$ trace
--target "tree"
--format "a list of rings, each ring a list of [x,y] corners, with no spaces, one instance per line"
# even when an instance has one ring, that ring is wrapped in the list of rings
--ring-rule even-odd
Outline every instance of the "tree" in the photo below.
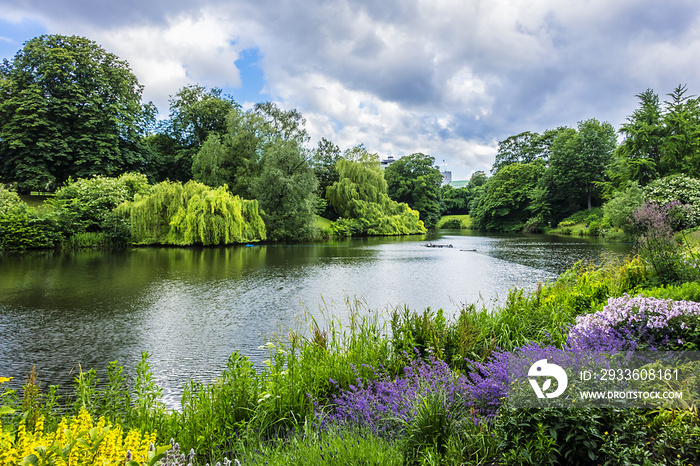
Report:
[[[662,145],[665,131],[662,124],[662,113],[658,96],[650,88],[637,95],[640,105],[621,127],[620,131],[625,137],[615,154],[616,158],[612,177],[619,178],[621,183],[628,181],[636,181],[645,186],[652,180],[657,178],[661,169],[661,159]]]
[[[529,163],[514,163],[505,166],[490,178],[485,187],[485,191],[480,197],[477,204],[470,213],[473,225],[478,229],[490,231],[515,232],[522,231],[529,217],[528,208],[530,200],[530,194],[537,184],[545,169],[543,161],[537,160]]]
[[[252,193],[260,204],[270,240],[300,240],[312,238],[315,234],[315,193],[318,182],[301,149],[294,140],[285,140],[281,139],[267,144],[263,158],[262,171],[252,184]]]
[[[184,148],[199,148],[211,133],[222,135],[227,131],[226,119],[231,110],[241,108],[230,96],[222,96],[222,90],[218,88],[207,89],[199,84],[186,86],[179,90],[175,96],[170,99],[170,113],[167,128],[169,134]]]
[[[398,235],[422,233],[426,231],[423,223],[419,218],[419,213],[404,203],[399,203],[391,200],[387,194],[387,184],[378,163],[352,161],[342,157],[337,164],[340,179],[327,189],[327,197],[330,204],[341,217],[331,225],[338,234],[347,236],[362,235]]]
[[[155,109],[151,104],[141,105],[142,88],[126,63],[88,39],[75,36],[43,35],[26,42],[11,62],[5,59],[0,70],[0,178],[6,182],[16,182],[21,190],[49,190],[72,177],[80,178],[95,175],[114,175],[130,170],[138,171],[149,162],[144,159],[140,142],[148,126],[153,122]]]
[[[221,137],[228,133],[228,117],[231,112],[240,112],[240,106],[229,96],[222,95],[221,89],[217,88],[207,89],[203,86],[197,84],[184,87],[177,92],[175,96],[170,98],[170,109],[169,118],[163,125],[161,129],[162,138],[170,141],[161,141],[157,148],[164,151],[158,153],[164,165],[169,171],[163,178],[186,181],[192,178],[200,180],[201,171],[207,172],[205,179],[213,171],[217,171],[217,167],[210,167],[201,161],[195,166],[199,173],[194,173],[195,156],[211,135]],[[209,158],[206,162],[212,162]]]
[[[687,86],[679,85],[668,95],[669,99],[661,104],[658,96],[650,88],[638,95],[640,104],[619,131],[626,137],[615,154],[616,158],[610,174],[618,186],[624,186],[627,181],[637,181],[642,187],[656,179],[676,174],[683,174],[695,177],[700,177],[700,103],[697,99],[687,95]]]
[[[266,240],[265,224],[259,214],[257,201],[244,200],[230,194],[226,187],[212,188],[191,180],[186,183],[166,181],[152,187],[148,193],[132,202],[123,203],[116,211],[128,217],[133,242],[139,244],[208,245],[244,243]]]
[[[294,109],[286,111],[279,108],[277,104],[270,101],[256,104],[253,111],[264,120],[267,128],[266,135],[274,139],[280,139],[290,141],[295,141],[299,146],[303,146],[309,139],[308,133],[304,127],[306,122],[301,113]]]
[[[438,168],[434,166],[435,161],[433,157],[420,153],[415,153],[410,155],[402,157],[386,168],[384,175],[387,182],[387,193],[392,200],[408,204],[411,208],[419,211],[421,219],[427,228],[433,228],[440,218],[441,186],[443,178]]]
[[[442,186],[442,214],[469,214],[471,209],[478,203],[478,198],[482,195],[488,180],[484,171],[477,171],[472,174],[467,186],[459,188],[453,188],[450,184]]]
[[[333,219],[337,218],[337,214],[328,206],[325,200],[327,188],[340,179],[336,165],[337,161],[341,158],[341,152],[338,146],[333,143],[326,138],[322,138],[319,142],[317,147],[312,151],[310,162],[318,180],[317,195],[322,205],[320,209],[322,217]]]
[[[341,152],[339,147],[326,138],[322,138],[312,153],[310,162],[319,181],[319,189],[325,198],[326,188],[331,185],[339,179],[339,175],[336,166],[337,161],[341,158]]]
[[[561,127],[554,130],[548,130],[541,134],[528,131],[509,137],[504,140],[499,142],[498,152],[493,166],[491,171],[494,174],[503,167],[512,163],[529,163],[539,159],[548,160],[553,142],[557,136],[564,128]]]
[[[663,117],[663,122],[665,130],[661,154],[661,176],[677,174],[683,174],[693,177],[700,177],[700,108],[698,100],[686,95],[687,87],[679,85],[669,96],[672,100],[664,102],[665,110]]]
[[[593,198],[601,192],[601,185],[605,178],[605,170],[611,159],[616,146],[616,140],[614,128],[607,122],[602,123],[595,119],[590,119],[578,123],[578,131],[569,128],[560,132],[552,145],[548,169],[540,184],[540,188],[546,189],[549,205],[557,212],[557,216],[565,216],[576,211],[585,206],[590,210],[592,206]]]

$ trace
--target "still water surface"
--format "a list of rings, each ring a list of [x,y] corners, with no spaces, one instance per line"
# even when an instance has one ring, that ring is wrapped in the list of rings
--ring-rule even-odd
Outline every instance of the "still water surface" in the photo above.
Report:
[[[629,245],[609,244],[587,239],[554,237],[539,235],[480,235],[474,232],[443,230],[425,236],[348,239],[306,244],[200,249],[137,249],[118,252],[83,251],[71,253],[46,252],[0,256],[0,376],[13,376],[19,383],[35,363],[44,388],[51,384],[69,385],[79,364],[103,373],[109,361],[118,360],[131,374],[143,351],[149,351],[151,367],[170,407],[176,406],[185,380],[211,381],[221,373],[231,352],[239,350],[258,365],[268,356],[260,347],[271,332],[292,328],[305,310],[320,319],[323,308],[342,319],[347,313],[346,299],[360,299],[373,311],[406,305],[415,310],[443,308],[448,316],[457,313],[461,304],[477,302],[490,306],[506,296],[510,287],[534,288],[537,283],[553,279],[579,259],[599,261],[602,255],[625,256],[631,251]],[[425,248],[427,242],[454,246],[450,248]]]

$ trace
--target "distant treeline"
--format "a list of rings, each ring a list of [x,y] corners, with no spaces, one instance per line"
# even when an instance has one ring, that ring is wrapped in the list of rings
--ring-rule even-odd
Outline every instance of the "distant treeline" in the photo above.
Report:
[[[141,174],[149,188],[120,200],[133,203],[131,210],[115,206],[112,198],[102,203],[111,207],[105,219],[112,227],[74,224],[64,215],[29,208],[12,201],[14,218],[8,219],[10,208],[0,206],[0,233],[23,230],[30,225],[56,232],[51,239],[27,242],[34,245],[59,243],[79,233],[101,233],[121,225],[120,241],[174,244],[217,244],[255,239],[300,240],[319,236],[316,214],[334,221],[326,235],[392,235],[421,233],[437,224],[441,214],[470,214],[473,228],[495,231],[540,231],[553,227],[572,213],[606,204],[605,215],[597,218],[597,231],[624,231],[633,210],[615,211],[623,198],[638,207],[645,201],[669,202],[674,200],[698,210],[694,189],[700,170],[700,104],[679,85],[663,103],[651,89],[638,95],[640,104],[620,130],[624,141],[618,145],[615,128],[593,119],[580,122],[577,128],[561,127],[541,133],[525,132],[502,140],[490,175],[476,171],[465,188],[442,186],[442,178],[433,157],[418,152],[402,158],[381,171],[378,157],[360,144],[343,151],[327,138],[310,148],[304,117],[295,109],[285,111],[272,102],[259,103],[247,111],[219,89],[193,85],[182,88],[171,98],[168,118],[158,122],[154,105],[141,103],[142,87],[126,63],[88,39],[74,36],[44,35],[28,41],[10,62],[6,60],[0,69],[0,182],[18,193],[34,191],[62,192],[60,211],[81,197],[66,198],[76,180],[113,178],[125,173]],[[133,209],[148,204],[144,198],[174,189],[199,190],[207,188],[207,196],[183,197],[178,205],[182,213],[167,211],[160,233],[141,238],[140,232],[148,230]],[[240,237],[234,223],[239,207],[223,208],[225,202],[238,202],[255,226]],[[207,209],[218,219],[194,218]],[[185,222],[181,234],[170,230],[173,223]],[[698,222],[686,215],[685,226]],[[197,221],[198,235],[191,233]]]

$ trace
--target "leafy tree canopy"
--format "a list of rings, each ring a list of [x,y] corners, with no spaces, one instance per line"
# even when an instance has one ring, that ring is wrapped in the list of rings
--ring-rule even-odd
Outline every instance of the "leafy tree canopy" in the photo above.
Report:
[[[266,146],[260,175],[252,182],[252,191],[254,198],[258,200],[263,211],[263,216],[271,240],[300,240],[312,238],[315,234],[315,204],[318,181],[305,156],[294,140],[278,140]]]
[[[529,163],[538,159],[548,160],[553,142],[561,131],[566,128],[561,127],[553,130],[548,130],[541,134],[528,131],[509,137],[499,143],[495,162],[492,168],[494,174],[503,167],[512,163]]]
[[[424,233],[426,229],[417,212],[404,203],[399,203],[390,199],[387,193],[387,184],[378,162],[366,161],[353,161],[343,158],[336,162],[340,179],[327,189],[327,197],[330,204],[342,217],[332,224],[336,233],[349,236],[356,235],[395,235]],[[364,156],[359,160],[365,160]]]
[[[154,118],[155,108],[151,105],[141,105],[142,88],[126,63],[91,40],[77,36],[43,35],[27,42],[11,61],[5,60],[0,70],[0,176],[4,182],[16,182],[21,190],[48,190],[66,181],[69,177],[82,178],[94,175],[113,175],[129,170],[141,170],[148,161],[143,158],[139,141]]]
[[[668,95],[669,99],[661,103],[658,95],[651,88],[637,95],[639,106],[622,126],[620,132],[624,135],[624,140],[617,150],[615,160],[609,174],[617,186],[624,186],[627,181],[637,181],[643,186],[656,179],[675,174],[685,174],[692,177],[700,177],[700,101],[687,94],[687,86],[679,85]]]
[[[411,208],[419,211],[421,219],[427,228],[433,228],[437,223],[440,217],[441,186],[443,179],[439,169],[435,165],[435,161],[433,157],[420,153],[416,153],[402,157],[387,167],[384,174],[387,184],[387,193],[392,200],[408,204]]]
[[[490,178],[485,187],[485,191],[480,197],[477,204],[470,213],[472,223],[476,228],[491,231],[516,232],[522,230],[529,216],[527,207],[530,201],[530,193],[534,189],[545,170],[544,162],[540,160],[528,163],[515,163],[506,165]]]
[[[208,245],[243,243],[266,240],[265,225],[259,213],[257,201],[244,200],[230,194],[226,187],[212,188],[194,181],[184,183],[166,181],[153,186],[147,194],[139,197],[134,201],[122,204],[117,210],[129,219],[132,241],[139,244]]]

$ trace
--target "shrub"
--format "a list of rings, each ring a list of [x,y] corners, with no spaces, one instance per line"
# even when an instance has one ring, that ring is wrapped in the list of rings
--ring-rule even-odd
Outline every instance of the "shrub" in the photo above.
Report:
[[[135,201],[124,204],[117,210],[129,219],[132,242],[140,244],[209,245],[243,243],[266,240],[265,225],[260,215],[257,201],[244,200],[230,194],[226,186],[211,188],[192,180],[185,184],[166,181],[153,186],[149,193],[139,197]]]
[[[575,325],[571,328],[568,343],[571,347],[583,349],[596,349],[604,351],[618,349],[661,349],[668,350],[683,349],[696,350],[700,345],[700,332],[697,327],[700,322],[700,303],[687,301],[675,301],[641,297],[632,298],[626,295],[619,298],[610,298],[607,305],[602,311],[577,317]]]
[[[687,227],[695,226],[700,224],[700,180],[681,175],[671,175],[652,182],[643,189],[645,197],[648,200],[663,206],[667,205],[675,201],[680,204],[686,204],[690,207],[682,213],[683,221]]]
[[[636,183],[631,185],[623,191],[616,191],[611,200],[604,204],[603,209],[605,218],[613,227],[622,229],[627,234],[631,234],[633,230],[632,215],[635,210],[643,204],[644,200],[644,194],[641,188]]]
[[[137,194],[142,194],[146,192],[149,185],[145,175],[133,173],[126,173],[115,178],[100,176],[72,181],[57,189],[54,198],[49,201],[57,210],[62,222],[67,228],[66,237],[76,233],[101,231],[108,216],[116,207],[124,202],[133,200]]]
[[[447,229],[460,229],[464,228],[464,226],[462,220],[458,218],[454,218],[448,220],[441,224],[440,228]]]
[[[674,241],[674,227],[679,228],[678,212],[685,211],[684,206],[675,201],[663,206],[655,203],[645,203],[632,214],[633,221],[639,234],[639,244],[642,257],[650,262],[656,272],[656,278],[663,283],[682,281],[688,278],[686,268],[683,264],[683,259]]]
[[[26,203],[21,200],[17,194],[0,187],[0,250],[20,250],[34,248],[49,248],[58,245],[62,238],[57,229],[56,223],[49,217],[39,215],[35,209],[28,207]]]

